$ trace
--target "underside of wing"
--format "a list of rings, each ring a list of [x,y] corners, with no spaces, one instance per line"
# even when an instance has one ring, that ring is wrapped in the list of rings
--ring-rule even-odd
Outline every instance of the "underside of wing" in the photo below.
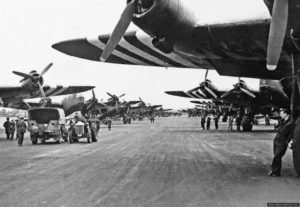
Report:
[[[125,64],[136,65],[151,66],[166,67],[189,68],[208,68],[212,69],[211,65],[205,60],[179,53],[175,51],[167,54],[153,46],[152,42],[152,38],[148,35],[140,31],[139,32],[133,31],[135,32],[127,32],[122,38],[112,53],[106,61],[110,63]],[[110,36],[111,35],[101,35],[95,38],[85,38],[66,41],[60,42],[52,45],[53,48],[63,53],[73,56],[94,61],[100,61],[100,57]]]

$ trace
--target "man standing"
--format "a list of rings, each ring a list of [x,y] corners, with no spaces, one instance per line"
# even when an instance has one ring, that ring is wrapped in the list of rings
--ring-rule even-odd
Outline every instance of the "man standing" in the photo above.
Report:
[[[206,130],[210,130],[210,126],[211,118],[210,116],[207,117]]]
[[[10,138],[10,123],[9,118],[6,118],[6,120],[3,125],[3,126],[5,129],[7,140],[11,139]]]
[[[236,117],[236,119],[237,131],[240,131],[241,121],[241,115],[238,113]]]
[[[16,124],[14,120],[11,120],[10,125],[10,138],[12,141],[14,137]]]
[[[219,118],[218,114],[215,114],[214,117],[215,128],[217,131],[218,127],[218,124]]]
[[[27,126],[25,122],[24,123],[24,118],[22,117],[21,116],[20,121],[19,120],[17,125],[18,141],[18,145],[21,146],[22,146],[24,137],[24,133],[26,132]]]
[[[204,131],[205,129],[205,117],[206,116],[202,115],[201,122],[201,126]]]
[[[267,174],[272,177],[277,177],[281,176],[282,158],[286,152],[288,145],[288,144],[291,140],[292,136],[292,124],[290,120],[290,113],[289,109],[280,109],[279,114],[281,118],[281,120],[278,126],[277,132],[274,140],[273,145],[274,156],[271,167],[271,171]]]
[[[111,130],[111,126],[112,122],[110,118],[108,118],[107,123],[109,132]]]

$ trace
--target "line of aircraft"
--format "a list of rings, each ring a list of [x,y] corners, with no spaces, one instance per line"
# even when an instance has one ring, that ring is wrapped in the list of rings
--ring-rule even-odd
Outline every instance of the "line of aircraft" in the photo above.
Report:
[[[127,4],[112,34],[99,35],[93,39],[85,38],[64,41],[51,45],[54,49],[75,57],[96,61],[123,64],[200,69],[214,69],[221,75],[229,76],[258,78],[263,80],[259,91],[251,91],[243,81],[239,81],[232,90],[226,91],[213,90],[208,80],[202,85],[182,95],[199,97],[211,96],[215,99],[228,100],[233,103],[241,104],[244,109],[243,120],[246,130],[250,130],[254,117],[254,113],[261,104],[269,104],[276,105],[282,99],[272,99],[276,96],[285,97],[282,101],[287,101],[292,111],[292,120],[296,119],[300,104],[300,21],[300,0],[209,0],[127,0]],[[294,138],[295,145],[293,152],[295,168],[300,175],[300,134]],[[132,21],[140,30],[131,32],[126,30]],[[277,88],[278,82],[271,80],[282,80]]]

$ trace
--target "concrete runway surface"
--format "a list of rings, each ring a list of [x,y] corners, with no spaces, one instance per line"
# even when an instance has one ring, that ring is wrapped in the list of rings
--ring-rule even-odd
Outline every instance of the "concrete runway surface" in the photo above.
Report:
[[[2,129],[0,139],[0,206],[24,206],[28,207],[41,206],[62,206],[66,207],[83,206],[120,206],[136,207],[140,206],[155,207],[168,207],[199,206],[203,207],[236,206],[266,206],[270,202],[300,202],[300,179],[296,178],[292,163],[291,149],[288,151],[283,160],[282,178],[267,177],[272,156],[272,143],[275,133],[270,129],[274,127],[255,126],[253,133],[235,132],[226,131],[227,124],[222,122],[219,130],[204,131],[200,129],[200,120],[196,118],[174,117],[156,119],[154,125],[147,120],[140,122],[135,121],[130,125],[124,125],[118,122],[113,122],[112,131],[108,131],[104,125],[101,126],[99,143],[87,144],[84,139],[80,143],[72,144],[64,143],[60,144],[48,143],[44,145],[32,145],[27,134],[23,147],[18,147],[16,141],[7,141]]]

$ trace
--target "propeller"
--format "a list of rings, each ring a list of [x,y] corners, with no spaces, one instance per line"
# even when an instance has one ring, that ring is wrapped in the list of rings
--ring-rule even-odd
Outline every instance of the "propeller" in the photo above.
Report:
[[[251,97],[254,98],[256,97],[255,94],[254,94],[250,91],[244,88],[246,86],[242,86],[245,85],[244,82],[241,81],[239,76],[239,82],[236,84],[234,86],[233,84],[234,88],[228,91],[221,95],[221,98],[224,98],[230,95],[236,91],[237,92],[242,92]]]
[[[274,2],[272,12],[272,17],[269,35],[267,53],[267,66],[266,66],[268,70],[275,70],[277,67],[282,49],[283,44],[286,32],[286,31],[288,20],[289,0],[274,0]]]
[[[100,61],[105,62],[109,57],[114,49],[117,45],[121,38],[123,37],[133,18],[134,12],[135,12],[137,3],[135,2],[138,0],[132,0],[132,1],[128,3],[121,16],[115,28],[112,33],[110,38],[107,43],[101,55],[100,60]]]

